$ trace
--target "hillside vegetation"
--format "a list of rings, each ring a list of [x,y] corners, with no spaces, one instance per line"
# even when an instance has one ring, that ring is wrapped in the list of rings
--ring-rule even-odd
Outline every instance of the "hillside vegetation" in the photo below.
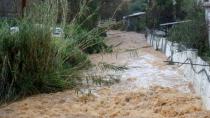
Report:
[[[8,101],[14,100],[31,95],[40,93],[44,93],[60,91],[65,89],[69,89],[75,88],[81,84],[80,72],[90,66],[90,63],[87,54],[92,53],[96,53],[107,50],[109,48],[104,43],[103,38],[100,34],[105,31],[100,30],[96,27],[97,9],[95,1],[84,1],[80,3],[77,9],[79,13],[72,15],[75,17],[68,21],[68,17],[69,12],[66,0],[56,1],[47,0],[38,2],[31,5],[26,10],[24,17],[20,19],[1,21],[0,30],[0,66],[1,70],[0,85],[0,103],[4,103]],[[54,37],[52,33],[55,27],[60,26],[64,31],[61,37]],[[19,31],[12,32],[9,28],[13,26],[18,27]]]

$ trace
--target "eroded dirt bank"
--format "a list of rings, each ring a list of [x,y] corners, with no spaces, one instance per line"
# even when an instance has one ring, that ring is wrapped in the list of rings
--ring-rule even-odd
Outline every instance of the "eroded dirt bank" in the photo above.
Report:
[[[79,95],[75,94],[75,91],[68,91],[51,94],[44,94],[31,97],[25,99],[0,108],[0,118],[116,118],[114,117],[123,118],[121,117],[128,118],[210,118],[210,113],[203,108],[200,98],[195,95],[190,81],[185,78],[180,70],[175,66],[169,66],[162,62],[167,58],[162,54],[154,50],[147,45],[143,34],[139,34],[131,32],[110,31],[108,36],[107,43],[114,46],[114,52],[111,54],[101,54],[91,55],[90,57],[93,63],[97,65],[100,63],[104,63],[121,66],[125,66],[127,70],[121,71],[101,71],[100,68],[94,67],[86,73],[103,76],[109,76],[111,75],[119,78],[120,82],[110,86],[101,86],[103,87],[95,86],[91,87],[92,93],[89,95],[80,93]]]

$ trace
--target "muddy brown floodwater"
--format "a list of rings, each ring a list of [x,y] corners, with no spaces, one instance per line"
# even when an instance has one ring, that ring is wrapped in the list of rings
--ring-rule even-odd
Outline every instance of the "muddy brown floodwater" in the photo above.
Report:
[[[120,79],[120,82],[110,86],[93,86],[91,89],[93,94],[75,94],[75,91],[67,90],[67,91],[49,94],[43,94],[30,97],[23,100],[12,103],[8,105],[5,105],[0,108],[0,118],[210,118],[210,112],[204,109],[200,98],[195,95],[191,82],[184,77],[182,72],[178,67],[166,65],[163,61],[167,58],[162,54],[154,50],[146,44],[146,40],[143,34],[140,34],[132,32],[110,31],[106,40],[108,45],[114,45],[113,53],[109,54],[96,54],[90,56],[91,61],[96,65],[101,62],[118,66],[123,65],[127,67],[127,69],[121,72],[111,71],[104,72],[94,67],[87,71],[88,74],[92,73],[103,76],[114,75]]]

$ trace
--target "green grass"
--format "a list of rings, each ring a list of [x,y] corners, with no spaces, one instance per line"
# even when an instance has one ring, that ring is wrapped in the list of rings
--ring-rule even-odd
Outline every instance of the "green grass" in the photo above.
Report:
[[[84,70],[90,67],[90,62],[88,58],[88,53],[97,53],[102,51],[111,50],[108,46],[105,45],[104,40],[100,35],[101,33],[98,28],[94,28],[90,30],[88,30],[75,22],[76,19],[70,23],[67,24],[65,19],[67,11],[65,11],[66,7],[65,0],[60,4],[56,2],[52,2],[51,0],[47,0],[30,6],[25,14],[24,18],[14,21],[14,23],[10,23],[9,21],[5,21],[0,23],[0,70],[1,75],[0,80],[0,104],[10,101],[16,100],[24,97],[36,94],[54,92],[61,91],[65,89],[78,88],[82,82],[80,73]],[[57,26],[58,25],[65,29],[65,36],[60,38],[53,38],[51,32],[51,27]],[[57,10],[61,4],[63,18],[59,25],[57,23],[57,14],[61,11]],[[10,33],[9,27],[14,24],[20,28],[20,31],[16,33]]]
[[[77,81],[79,71],[85,69],[90,63],[88,59],[86,54],[82,52],[79,48],[73,47],[71,43],[66,42],[66,43],[61,40],[56,40],[51,37],[51,32],[49,27],[40,27],[30,23],[26,22],[22,22],[18,25],[20,29],[19,33],[11,34],[7,26],[1,27],[0,34],[0,65],[1,69],[0,88],[1,88],[0,95],[1,102],[5,102],[22,97],[45,92],[53,92],[60,91],[64,89],[71,88],[75,87],[79,81]]]

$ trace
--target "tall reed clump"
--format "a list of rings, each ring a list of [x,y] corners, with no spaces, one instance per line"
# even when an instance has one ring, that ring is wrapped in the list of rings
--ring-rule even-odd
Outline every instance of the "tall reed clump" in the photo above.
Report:
[[[8,101],[15,100],[27,96],[39,93],[50,92],[54,92],[62,90],[68,88],[72,88],[76,86],[80,83],[80,78],[78,75],[79,71],[85,68],[89,63],[87,56],[80,49],[73,45],[71,41],[67,40],[63,37],[56,39],[52,37],[52,28],[56,25],[57,19],[58,9],[58,5],[62,5],[63,11],[64,11],[66,7],[65,0],[57,0],[55,1],[48,0],[37,3],[33,3],[30,8],[29,12],[26,12],[24,18],[16,21],[17,27],[19,27],[19,31],[11,33],[9,23],[6,22],[1,25],[0,30],[0,66],[1,70],[0,85],[0,103],[4,103]],[[61,25],[65,28],[65,20]],[[62,15],[64,20],[66,15]]]
[[[100,28],[94,28],[90,30],[84,29],[82,27],[78,27],[78,26],[74,24],[72,25],[66,26],[65,30],[67,31],[64,31],[69,33],[67,34],[66,35],[66,40],[69,40],[72,44],[73,45],[77,47],[82,51],[85,53],[89,54],[103,52],[111,52],[111,48],[105,44],[104,39],[105,38],[100,35],[104,32],[104,30],[100,30]]]
[[[19,26],[20,30],[18,33],[12,34],[10,32],[7,28],[2,28],[0,32],[0,43],[1,41],[0,50],[0,57],[1,55],[0,63],[1,69],[2,67],[1,74],[1,100],[6,99],[11,99],[16,97],[29,95],[41,92],[48,92],[57,90],[61,90],[68,86],[67,82],[56,74],[62,69],[62,65],[60,62],[62,60],[57,53],[57,50],[53,47],[51,34],[49,29],[44,27],[43,28],[37,27],[28,23],[21,24]]]
[[[91,54],[94,53],[98,53],[104,51],[109,52],[111,51],[110,47],[109,47],[105,44],[104,39],[102,36],[103,33],[107,31],[104,31],[109,28],[102,28],[97,27],[98,19],[99,14],[98,13],[100,8],[96,5],[98,5],[101,3],[99,1],[95,0],[87,0],[89,1],[83,0],[82,0],[77,1],[82,3],[78,5],[79,9],[77,12],[78,12],[68,25],[65,26],[65,39],[70,41],[74,46],[79,48],[79,49],[85,53]],[[70,1],[71,4],[74,1]]]

